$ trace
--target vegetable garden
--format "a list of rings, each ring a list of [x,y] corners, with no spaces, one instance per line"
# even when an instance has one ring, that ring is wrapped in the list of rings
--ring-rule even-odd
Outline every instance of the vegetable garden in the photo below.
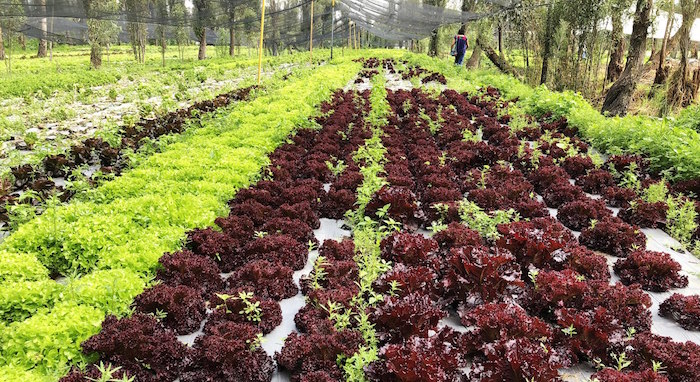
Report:
[[[38,161],[20,160],[8,166],[11,181],[4,186],[2,219],[8,233],[0,245],[0,381],[290,381],[294,382],[357,381],[697,381],[700,374],[700,265],[696,256],[700,251],[700,150],[696,131],[659,125],[644,117],[604,117],[577,95],[530,88],[509,76],[488,71],[464,71],[440,60],[396,50],[358,50],[330,60],[325,55],[308,65],[297,55],[287,56],[284,68],[268,74],[259,86],[242,81],[205,100],[195,97],[162,113],[119,125],[111,137],[79,137]]]

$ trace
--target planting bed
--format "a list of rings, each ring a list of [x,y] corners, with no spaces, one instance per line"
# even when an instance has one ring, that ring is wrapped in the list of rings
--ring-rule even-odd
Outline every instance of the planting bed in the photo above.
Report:
[[[318,129],[299,129],[271,153],[263,180],[239,189],[213,227],[188,230],[184,248],[166,251],[155,270],[155,280],[136,296],[129,316],[122,310],[110,311],[100,330],[79,345],[87,366],[73,368],[61,382],[134,377],[139,381],[289,381],[293,382],[360,381],[551,381],[568,380],[692,382],[700,378],[700,321],[698,263],[690,254],[673,250],[680,245],[662,230],[688,235],[672,215],[688,200],[648,171],[642,157],[613,156],[594,161],[588,146],[565,121],[535,120],[525,129],[517,129],[509,112],[514,106],[491,87],[468,95],[444,87],[445,77],[407,62],[368,58],[359,76],[322,105],[313,123]],[[99,259],[98,266],[115,262],[124,260]],[[429,83],[430,88],[412,88],[419,83]],[[33,242],[14,241],[31,249]]]
[[[190,126],[196,125],[202,116],[212,113],[235,102],[247,100],[255,86],[250,86],[217,96],[213,99],[196,103],[190,107],[175,111],[158,118],[144,118],[132,126],[122,126],[119,135],[119,141],[116,145],[99,138],[88,138],[70,147],[66,154],[49,155],[42,160],[39,166],[24,164],[10,169],[12,181],[6,181],[0,194],[0,224],[5,232],[37,213],[41,212],[47,199],[55,195],[61,202],[66,202],[78,193],[96,185],[101,181],[118,175],[130,165],[130,159],[135,157],[134,153],[146,146],[151,145],[143,153],[154,150],[154,146],[159,138],[165,135],[182,133]]]

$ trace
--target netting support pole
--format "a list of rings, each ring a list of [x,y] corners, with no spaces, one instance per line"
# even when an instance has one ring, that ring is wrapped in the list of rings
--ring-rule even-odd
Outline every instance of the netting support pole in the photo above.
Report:
[[[314,0],[311,1],[310,18],[310,61],[313,62],[313,37],[314,17]]]
[[[259,57],[258,68],[258,75],[257,77],[258,87],[261,83],[261,69],[262,63],[263,41],[264,28],[265,6],[265,0],[262,0],[261,24],[260,33],[259,51],[258,53]]]
[[[54,9],[55,5],[56,4],[52,3],[51,12],[52,10],[51,15],[50,32],[52,36],[52,38],[49,42],[49,52],[50,50],[49,56],[49,60],[52,61],[53,57],[53,40],[54,20]]]
[[[333,51],[334,39],[335,19],[335,0],[332,0],[332,17],[331,36],[330,59],[332,60],[333,58]]]
[[[358,49],[358,34],[357,27],[355,24],[353,29],[354,43],[354,48],[357,49]]]

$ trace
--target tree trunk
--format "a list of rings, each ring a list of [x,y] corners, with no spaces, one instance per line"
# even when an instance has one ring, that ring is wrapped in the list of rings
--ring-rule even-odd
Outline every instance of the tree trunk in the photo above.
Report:
[[[670,4],[671,8],[670,9],[661,49],[658,54],[658,65],[657,70],[655,75],[654,84],[657,85],[665,83],[668,76],[669,69],[665,62],[668,51],[667,52],[669,38],[675,19],[676,18],[671,16],[674,15],[675,7],[675,2],[672,1]]]
[[[549,60],[551,53],[551,45],[554,31],[554,27],[553,12],[551,4],[548,8],[547,12],[545,28],[545,34],[543,50],[542,57],[542,64],[541,73],[540,84],[546,84],[548,80],[549,64]]]
[[[477,38],[476,43],[484,52],[493,64],[503,72],[509,74],[513,75],[517,77],[518,75],[517,71],[511,66],[492,48],[485,43],[482,38]]]
[[[607,94],[602,107],[602,112],[612,115],[617,115],[621,116],[626,114],[629,104],[638,81],[647,43],[647,34],[651,21],[650,16],[653,5],[653,0],[637,0],[636,5],[636,12],[627,60],[625,68],[619,79],[612,85]]]
[[[4,60],[5,59],[5,55],[4,42],[2,32],[2,28],[0,25],[0,60]]]
[[[92,67],[96,69],[100,67],[102,63],[102,53],[101,48],[97,43],[91,45],[91,51],[90,60]]]
[[[230,39],[229,48],[229,54],[232,58],[235,54],[235,28],[232,24],[229,28]],[[232,21],[233,23],[233,18]]]
[[[199,41],[199,47],[198,60],[202,60],[206,59],[206,28],[202,28],[202,29]]]
[[[502,57],[504,57],[503,46],[503,31],[502,27],[499,22],[498,28],[497,26],[498,40],[498,47],[499,55]]]
[[[623,69],[623,60],[625,44],[625,38],[623,34],[623,27],[621,17],[621,12],[615,12],[617,13],[612,19],[612,45],[609,64],[608,65],[606,75],[606,81],[613,82],[618,79]]]
[[[466,68],[469,69],[474,69],[479,67],[481,57],[482,49],[478,43],[474,46],[474,48],[472,54],[468,60],[466,64]]]
[[[48,18],[44,17],[40,19],[40,28],[42,35],[40,39],[39,38],[37,57],[42,58],[46,57],[47,53],[47,39],[46,41],[47,33],[47,19]],[[39,0],[39,4],[45,12],[46,10],[46,0]]]
[[[439,37],[438,30],[436,27],[431,33],[430,41],[429,46],[429,50],[428,55],[433,57],[437,57],[438,53]]]
[[[671,109],[678,107],[684,107],[689,105],[694,99],[695,92],[692,83],[689,79],[688,59],[690,44],[690,35],[692,23],[687,23],[683,22],[680,28],[676,34],[679,38],[680,53],[681,55],[680,64],[676,72],[672,75],[667,94],[667,103]],[[681,0],[680,4],[682,8],[683,20],[687,19],[694,21],[700,7],[700,1],[694,0]]]

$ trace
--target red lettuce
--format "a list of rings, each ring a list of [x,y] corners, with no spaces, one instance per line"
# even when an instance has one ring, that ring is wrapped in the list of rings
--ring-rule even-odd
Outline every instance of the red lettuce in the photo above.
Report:
[[[646,244],[646,236],[636,227],[630,225],[615,217],[616,218],[607,218],[597,223],[592,227],[585,228],[582,232],[579,238],[579,242],[591,249],[603,252],[618,257],[624,257],[630,252],[640,248],[645,248]]]
[[[231,275],[227,281],[227,286],[232,289],[240,288],[253,291],[255,295],[261,298],[279,301],[296,295],[298,291],[293,279],[293,272],[292,268],[282,265],[264,260],[257,260],[249,263],[240,268]]]
[[[161,320],[165,326],[174,330],[179,334],[186,334],[194,332],[199,329],[201,323],[205,317],[205,302],[199,290],[184,285],[172,286],[165,284],[159,284],[146,290],[136,297],[134,304],[137,312],[156,314],[161,311],[167,315]]]
[[[685,296],[675,293],[664,301],[659,308],[659,314],[662,316],[667,317],[679,323],[680,326],[687,330],[692,330],[696,331],[700,330],[700,296],[697,295]]]
[[[688,284],[688,277],[684,275],[678,274],[681,270],[681,265],[677,262],[667,253],[643,250],[639,250],[631,253],[625,259],[620,259],[615,263],[614,268],[615,273],[619,275],[622,282],[627,285],[634,283],[639,283],[643,289],[655,292],[662,292],[672,288],[685,288]]]
[[[164,328],[153,316],[140,313],[136,313],[129,317],[120,319],[114,316],[107,316],[102,325],[102,330],[82,343],[83,351],[88,354],[97,352],[100,360],[121,368],[121,371],[141,381],[147,382],[172,381],[179,377],[189,353],[187,346],[177,340],[175,333]]]

